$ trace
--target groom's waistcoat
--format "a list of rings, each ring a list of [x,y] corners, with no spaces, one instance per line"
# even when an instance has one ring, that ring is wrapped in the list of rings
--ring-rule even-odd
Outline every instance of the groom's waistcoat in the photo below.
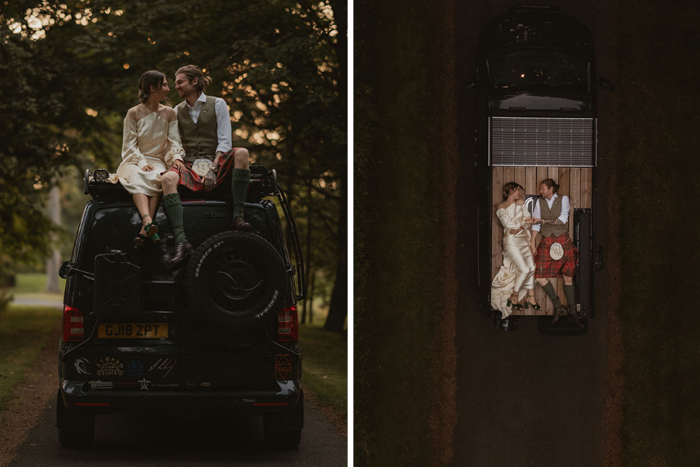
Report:
[[[539,200],[541,219],[554,221],[561,215],[562,203],[562,195],[556,197],[550,209],[545,198],[540,198]],[[541,227],[540,234],[546,237],[555,236],[559,236],[567,232],[568,232],[568,222],[565,224],[542,224]]]
[[[184,101],[177,106],[178,126],[183,148],[186,153],[185,161],[192,162],[198,158],[206,157],[213,160],[215,156],[218,144],[217,129],[217,122],[215,108],[215,98],[206,95],[206,101],[203,103],[197,123],[194,123],[186,107],[186,101]]]

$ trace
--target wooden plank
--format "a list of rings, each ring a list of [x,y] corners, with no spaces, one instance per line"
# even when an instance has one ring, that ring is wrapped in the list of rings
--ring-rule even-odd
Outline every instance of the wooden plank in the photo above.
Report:
[[[566,195],[570,197],[570,169],[567,167],[561,167],[558,169],[559,183],[559,195],[562,196]],[[568,229],[570,237],[572,239],[573,227],[573,222],[569,222]],[[570,220],[573,220],[573,211],[570,211]]]
[[[503,167],[493,167],[492,186],[492,256],[491,260],[492,272],[491,278],[495,277],[502,264],[502,244],[503,228],[496,215],[497,206],[502,202],[503,174]]]
[[[503,184],[504,184],[515,181],[515,172],[514,167],[510,166],[511,167],[503,167]]]
[[[548,178],[549,178],[548,173],[548,168],[546,167],[537,167],[537,178],[536,176],[537,182],[537,193],[539,193],[539,187],[542,181]]]
[[[570,173],[570,169],[565,167],[559,167],[558,172],[559,195],[565,195],[570,196],[570,181],[569,177]]]
[[[537,177],[537,169],[534,167],[526,167],[526,183],[525,185],[526,193],[532,195],[539,193],[539,189]]]
[[[548,170],[548,178],[551,178],[555,183],[559,184],[559,171],[557,167],[549,167]]]
[[[514,170],[514,181],[525,188],[526,184],[526,171],[525,167],[515,167]]]
[[[591,208],[592,204],[591,198],[592,194],[592,168],[581,168],[581,206],[579,207],[586,208]]]
[[[580,187],[581,187],[580,177],[581,169],[579,168],[571,168],[569,180],[570,180],[570,202],[571,208],[569,220],[569,236],[573,239],[573,235],[574,225],[573,218],[574,209],[580,207],[581,193]]]

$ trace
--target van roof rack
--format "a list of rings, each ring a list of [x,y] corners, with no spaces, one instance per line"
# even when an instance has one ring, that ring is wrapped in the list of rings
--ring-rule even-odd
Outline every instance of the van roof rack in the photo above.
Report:
[[[121,184],[116,174],[102,168],[97,168],[92,172],[87,168],[84,177],[84,193],[96,200],[106,200],[131,199],[131,195]],[[258,202],[269,196],[279,196],[279,188],[277,182],[277,174],[274,169],[270,170],[259,164],[253,162],[250,166],[251,175],[246,198],[246,202]],[[221,200],[226,201],[231,199],[231,190],[229,184],[222,184],[210,192],[195,192],[183,186],[178,186],[178,191],[182,200]]]

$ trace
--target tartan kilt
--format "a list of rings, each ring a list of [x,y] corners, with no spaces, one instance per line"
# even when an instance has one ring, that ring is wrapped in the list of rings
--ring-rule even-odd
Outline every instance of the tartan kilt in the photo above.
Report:
[[[550,278],[566,276],[572,277],[575,273],[578,260],[578,250],[574,245],[566,232],[558,237],[544,237],[537,250],[535,278]],[[563,246],[564,254],[560,260],[553,260],[550,255],[550,246],[555,243],[559,243]]]
[[[206,191],[201,177],[193,171],[191,162],[184,162],[186,169],[180,172],[174,165],[167,171],[174,171],[179,174],[180,178],[179,184],[195,192]],[[232,170],[234,166],[234,158],[233,156],[238,148],[232,148],[231,150],[223,154],[219,159],[217,163],[218,169],[215,188],[227,181],[230,183]]]

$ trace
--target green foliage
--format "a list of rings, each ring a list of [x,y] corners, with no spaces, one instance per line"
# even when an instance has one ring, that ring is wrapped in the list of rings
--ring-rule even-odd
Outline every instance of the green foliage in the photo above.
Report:
[[[236,1],[201,0],[195,3],[178,0],[112,0],[74,1],[32,0],[5,3],[0,14],[0,111],[0,185],[9,189],[0,190],[0,252],[16,260],[27,261],[38,254],[46,254],[49,223],[44,216],[42,200],[51,182],[72,166],[78,167],[76,185],[85,167],[103,166],[114,172],[120,160],[121,126],[127,110],[138,103],[136,84],[140,75],[151,68],[165,72],[172,86],[176,69],[191,62],[200,66],[213,80],[205,92],[225,99],[231,111],[235,145],[248,148],[257,161],[278,171],[281,184],[285,187],[299,220],[313,214],[315,222],[300,221],[300,228],[313,228],[312,268],[333,278],[340,243],[345,241],[346,227],[338,221],[346,172],[345,33],[338,34],[329,1],[310,4],[287,0]],[[340,4],[342,19],[346,16],[344,4]],[[42,19],[39,26],[29,16]],[[179,101],[174,90],[170,98]]]

